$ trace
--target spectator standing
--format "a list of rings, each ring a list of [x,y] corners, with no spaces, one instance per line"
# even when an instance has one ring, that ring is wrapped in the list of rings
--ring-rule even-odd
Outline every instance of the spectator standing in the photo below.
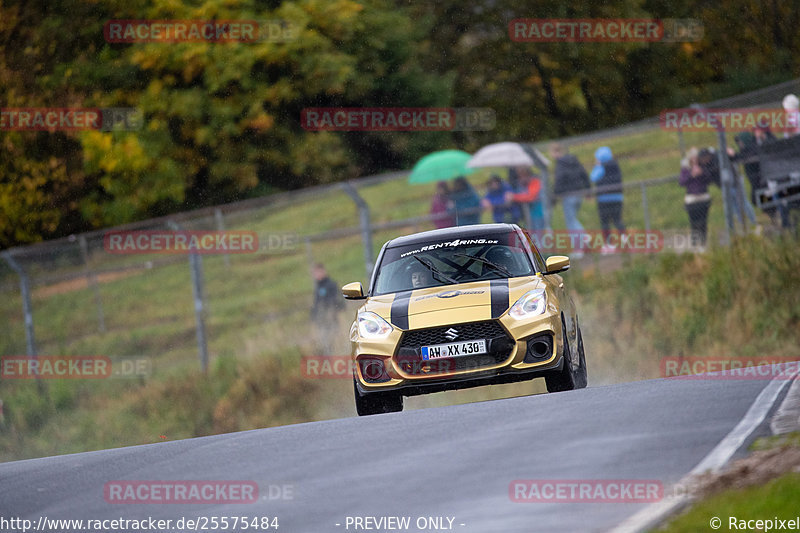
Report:
[[[577,191],[585,191],[591,187],[587,172],[575,156],[567,153],[564,147],[558,143],[553,143],[550,147],[550,154],[555,159],[554,180],[554,195],[561,198],[567,230],[571,232],[583,233],[584,229],[577,217],[584,196]],[[583,254],[580,248],[572,254],[579,259]]]
[[[727,149],[732,163],[742,163],[747,178],[751,186],[751,202],[755,203],[755,190],[761,187],[760,172],[760,164],[758,156],[758,143],[755,134],[748,132],[742,132],[736,135],[734,139],[740,151],[736,152],[731,148]]]
[[[459,226],[479,224],[481,215],[480,209],[481,205],[480,198],[475,190],[463,176],[460,176],[455,179],[453,189],[450,195],[450,211],[453,215],[456,223]]]
[[[707,235],[707,222],[708,214],[711,203],[711,197],[708,191],[708,186],[713,182],[713,178],[708,171],[701,166],[698,159],[699,152],[697,148],[692,147],[687,151],[687,155],[681,163],[681,168],[679,184],[686,189],[684,204],[690,222],[692,238],[692,246],[701,251],[705,250]]]
[[[454,225],[454,220],[452,214],[448,211],[448,206],[450,191],[447,182],[443,181],[439,181],[436,186],[436,191],[433,197],[430,210],[430,214],[434,216],[433,223],[438,228],[446,228]]]
[[[339,333],[339,313],[344,307],[344,300],[337,284],[330,278],[324,265],[317,262],[312,269],[312,275],[315,281],[314,292],[314,300],[311,312],[311,318],[314,324],[317,348],[321,355],[331,355],[332,343]]]
[[[769,137],[774,138],[767,128],[756,128],[753,133],[747,132],[738,133],[735,137],[735,141],[739,149],[738,154],[729,148],[728,152],[732,163],[742,163],[746,175],[751,187],[749,203],[745,198],[745,208],[752,222],[756,224],[755,219],[755,212],[752,206],[756,204],[756,190],[765,186],[762,181],[760,170],[760,160],[759,147],[766,142],[770,142]],[[756,232],[760,232],[760,226],[756,225]],[[774,209],[770,215],[774,214]]]
[[[742,203],[740,206],[739,197],[739,190],[744,188],[743,183],[734,165],[731,164],[732,179],[728,187],[723,187],[721,176],[718,152],[711,147],[699,151],[698,161],[701,167],[711,173],[714,183],[720,187],[726,197],[725,201],[730,213],[732,220],[743,220],[743,214],[747,217],[754,226],[756,226],[756,220],[754,208],[744,195],[744,190],[741,191],[742,197]],[[733,164],[731,157],[736,152],[728,146],[726,155]],[[742,208],[745,210],[742,215]]]
[[[758,126],[753,131],[754,145],[748,150],[743,149],[731,159],[736,160],[745,161],[744,168],[752,187],[751,194],[752,203],[756,205],[755,192],[757,188],[771,188],[769,183],[762,179],[760,169],[760,154],[759,147],[777,140],[770,130],[767,126]],[[775,226],[779,224],[783,228],[787,228],[791,227],[791,223],[787,206],[780,201],[776,207],[765,208],[764,211],[770,218]],[[780,198],[780,194],[767,195],[773,200]],[[757,177],[757,182],[751,177],[751,172]],[[739,143],[737,135],[737,145]],[[780,222],[776,221],[779,217]]]
[[[500,177],[496,175],[492,175],[487,182],[487,193],[481,202],[484,209],[491,209],[494,223],[504,223],[509,222],[514,223],[518,222],[521,214],[519,206],[506,200],[506,195],[514,192],[511,186],[503,182]]]
[[[590,177],[595,186],[604,188],[596,194],[598,213],[605,243],[601,251],[605,253],[613,252],[614,248],[610,243],[609,239],[612,225],[622,234],[626,231],[622,217],[623,199],[621,170],[609,147],[604,146],[597,149],[595,153],[595,165],[592,170]]]
[[[513,167],[509,169],[510,181],[516,181],[518,184],[514,192],[506,193],[506,200],[526,204],[530,212],[531,224],[530,230],[540,232],[546,230],[547,226],[544,214],[544,209],[542,191],[542,183],[540,177],[533,174],[529,167]],[[515,180],[511,180],[511,176],[515,176]],[[522,204],[521,208],[526,208]]]
[[[786,114],[786,127],[784,135],[787,138],[800,134],[800,100],[793,94],[789,94],[784,97],[782,104]]]
[[[776,220],[776,212],[779,213],[781,227],[786,228],[791,227],[788,209],[786,205],[782,203],[778,203],[777,207],[768,208],[764,210],[772,220],[773,224],[777,224]],[[754,134],[756,142],[759,147],[763,145],[777,140],[768,127],[764,126],[754,128]],[[765,188],[770,185],[761,179],[760,168],[760,162],[758,171],[759,175],[759,182],[761,187]],[[780,196],[772,196],[772,199],[776,199]],[[753,202],[755,205],[755,198]]]

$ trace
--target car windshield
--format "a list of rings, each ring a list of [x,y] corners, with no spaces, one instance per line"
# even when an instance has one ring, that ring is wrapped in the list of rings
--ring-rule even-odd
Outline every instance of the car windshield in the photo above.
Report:
[[[387,248],[378,268],[373,294],[377,295],[417,289],[486,280],[532,275],[535,271],[524,247],[517,235],[512,233],[485,238],[438,240],[410,245]]]

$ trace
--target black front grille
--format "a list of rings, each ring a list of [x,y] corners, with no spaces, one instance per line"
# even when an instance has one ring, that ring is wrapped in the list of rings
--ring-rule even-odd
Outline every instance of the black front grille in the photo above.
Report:
[[[400,369],[404,372],[411,375],[427,376],[456,371],[475,370],[501,363],[508,358],[515,343],[496,320],[448,325],[440,327],[412,330],[403,333],[395,358]],[[422,360],[419,347],[480,339],[487,340],[487,353],[485,354],[428,360]],[[454,338],[448,338],[447,333],[453,329],[459,335]]]
[[[478,322],[457,324],[433,328],[413,330],[408,331],[403,334],[399,347],[402,348],[417,348],[431,345],[482,339],[489,339],[501,336],[508,336],[505,331],[499,323],[494,321]],[[455,339],[451,339],[445,336],[447,331],[452,328],[457,331],[458,335]]]

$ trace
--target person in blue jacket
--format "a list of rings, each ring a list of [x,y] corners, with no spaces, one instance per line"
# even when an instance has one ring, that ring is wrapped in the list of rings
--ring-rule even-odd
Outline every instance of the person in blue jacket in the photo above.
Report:
[[[521,211],[519,205],[506,200],[506,193],[513,193],[512,187],[508,184],[503,182],[499,176],[493,174],[487,182],[487,193],[484,197],[481,203],[484,208],[492,211],[493,221],[496,223],[518,223],[521,217]]]
[[[620,168],[609,147],[604,146],[597,149],[595,153],[596,162],[590,174],[591,181],[597,187],[602,187],[602,190],[597,192],[596,197],[599,217],[603,234],[604,241],[606,245],[602,251],[607,252],[612,250],[609,241],[612,224],[621,234],[626,231],[622,216],[623,199],[622,176]]]

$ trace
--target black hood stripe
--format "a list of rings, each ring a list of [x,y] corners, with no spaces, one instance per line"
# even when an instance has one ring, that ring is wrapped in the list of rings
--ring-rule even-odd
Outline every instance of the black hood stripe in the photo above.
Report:
[[[405,291],[403,292],[396,293],[391,305],[390,318],[390,322],[395,326],[406,331],[409,327],[409,319],[408,315],[410,299],[413,291]]]
[[[497,319],[510,307],[509,296],[509,284],[508,279],[495,279],[490,281],[491,303],[491,311],[492,319]]]

